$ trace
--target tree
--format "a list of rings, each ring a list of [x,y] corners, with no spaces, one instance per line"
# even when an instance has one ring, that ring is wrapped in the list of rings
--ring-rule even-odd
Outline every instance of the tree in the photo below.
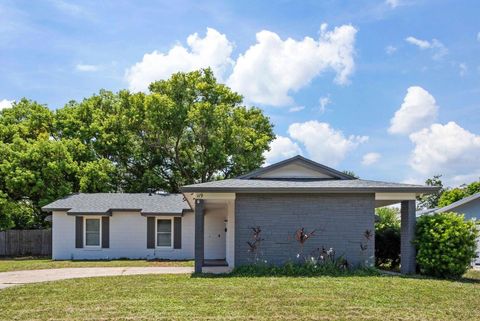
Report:
[[[359,177],[354,171],[348,170],[344,170],[342,171],[343,173],[358,179]]]
[[[449,189],[445,191],[441,196],[438,203],[439,207],[447,206],[451,204],[464,198],[480,192],[480,181],[477,181],[467,185],[463,185],[457,188]]]
[[[178,191],[182,185],[208,181],[221,178],[231,178],[259,167],[264,161],[263,152],[269,149],[269,144],[274,138],[272,125],[259,109],[253,107],[249,108],[242,105],[242,97],[224,85],[217,83],[210,68],[199,71],[175,74],[168,80],[156,81],[149,86],[151,94],[144,97],[145,121],[142,131],[143,148],[142,153],[143,159],[148,165],[148,179],[171,191]]]
[[[375,224],[375,255],[376,265],[381,267],[393,269],[398,268],[400,261],[400,244],[401,240],[400,231],[400,220],[399,218],[400,214],[398,208],[386,207],[376,208],[377,218]]]
[[[431,178],[429,178],[425,181],[425,185],[430,186],[435,186],[440,187],[439,191],[431,194],[423,195],[423,194],[417,197],[418,203],[417,208],[420,209],[427,209],[434,208],[438,207],[439,200],[445,190],[443,187],[443,184],[441,180],[442,175],[435,175]]]
[[[156,82],[151,84],[149,93],[134,93],[124,90],[114,93],[104,90],[79,102],[73,101],[53,112],[44,105],[25,99],[0,112],[0,228],[24,228],[44,225],[41,206],[74,192],[144,192],[149,188],[178,192],[182,185],[236,176],[259,167],[264,161],[263,155],[274,138],[271,121],[257,108],[243,106],[242,97],[216,81],[210,68],[194,72],[174,74],[170,79]]]

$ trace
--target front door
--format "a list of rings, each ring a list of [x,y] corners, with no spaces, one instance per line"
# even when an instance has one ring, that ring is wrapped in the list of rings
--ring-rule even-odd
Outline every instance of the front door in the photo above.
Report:
[[[210,211],[205,214],[205,220],[204,233],[205,231],[204,242],[205,260],[226,260],[226,226],[225,222],[226,218],[226,213],[222,210],[218,210],[216,211]]]

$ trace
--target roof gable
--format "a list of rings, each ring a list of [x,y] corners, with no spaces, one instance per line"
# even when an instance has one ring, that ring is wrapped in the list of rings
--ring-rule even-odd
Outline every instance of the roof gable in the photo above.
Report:
[[[241,179],[331,179],[350,180],[356,178],[321,164],[315,162],[298,155],[294,157],[254,171],[239,177]]]

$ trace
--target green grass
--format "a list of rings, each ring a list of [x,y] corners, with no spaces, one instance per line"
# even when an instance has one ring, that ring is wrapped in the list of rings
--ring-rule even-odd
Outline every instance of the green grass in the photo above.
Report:
[[[152,261],[142,260],[121,260],[101,261],[103,260],[95,261],[73,261],[69,260],[65,261],[55,261],[50,259],[28,258],[14,258],[12,259],[0,259],[0,272],[24,270],[49,269],[58,268],[92,267],[138,267],[149,266],[147,267],[156,266],[193,266],[193,261],[178,261],[156,260]]]
[[[468,272],[469,280],[456,281],[392,276],[307,277],[193,277],[186,275],[148,275],[76,279],[8,288],[0,291],[0,320],[192,320],[387,320],[479,320],[480,272]]]

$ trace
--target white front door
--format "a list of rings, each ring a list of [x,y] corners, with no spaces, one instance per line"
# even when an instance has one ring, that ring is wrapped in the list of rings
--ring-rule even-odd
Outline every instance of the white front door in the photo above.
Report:
[[[205,214],[204,239],[204,259],[209,260],[226,260],[226,232],[225,230],[226,226],[225,222],[226,218],[226,214],[224,210],[218,210],[216,211],[210,211]]]

